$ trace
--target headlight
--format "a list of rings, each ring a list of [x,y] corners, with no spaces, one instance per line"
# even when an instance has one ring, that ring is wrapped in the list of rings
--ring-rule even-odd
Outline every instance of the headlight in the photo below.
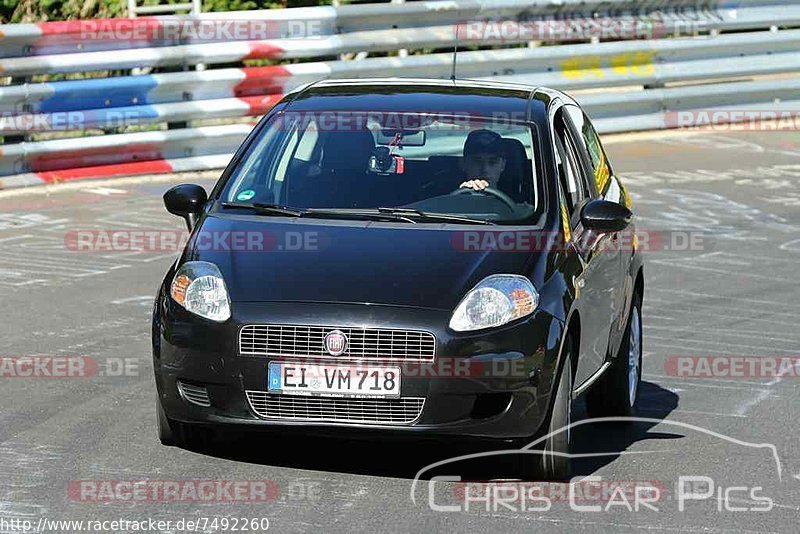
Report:
[[[199,261],[191,261],[183,264],[176,273],[171,285],[170,294],[175,301],[190,312],[216,322],[223,322],[230,318],[230,301],[224,280],[217,266],[212,263]]]
[[[531,282],[525,277],[517,275],[493,275],[486,278],[468,292],[456,308],[448,326],[458,332],[477,330],[499,326],[533,313],[538,304],[539,296]]]

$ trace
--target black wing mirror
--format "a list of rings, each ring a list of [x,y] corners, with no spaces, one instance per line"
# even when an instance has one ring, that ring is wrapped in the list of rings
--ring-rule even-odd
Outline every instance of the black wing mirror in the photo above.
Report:
[[[621,204],[601,199],[596,199],[585,204],[581,213],[581,220],[585,228],[599,232],[614,232],[623,230],[628,226],[632,217],[631,211]]]
[[[184,218],[190,231],[195,225],[199,216],[202,212],[207,200],[207,194],[204,188],[198,185],[192,184],[182,184],[171,188],[163,196],[165,206],[168,212]]]

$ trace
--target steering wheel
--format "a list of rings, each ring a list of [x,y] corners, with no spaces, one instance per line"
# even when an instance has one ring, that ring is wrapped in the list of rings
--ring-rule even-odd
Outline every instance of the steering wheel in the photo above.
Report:
[[[513,199],[503,192],[493,187],[487,187],[481,190],[476,190],[469,188],[464,188],[462,187],[451,192],[450,195],[455,196],[469,194],[480,194],[482,193],[491,195],[500,200],[510,208],[513,213],[517,208],[516,204]]]

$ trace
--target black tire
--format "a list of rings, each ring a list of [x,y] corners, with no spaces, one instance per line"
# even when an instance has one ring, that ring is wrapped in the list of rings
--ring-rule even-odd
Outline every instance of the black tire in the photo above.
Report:
[[[179,443],[177,428],[177,422],[170,420],[167,416],[159,399],[157,397],[156,402],[156,406],[158,426],[158,436],[162,445],[169,446],[177,446]]]
[[[619,350],[610,367],[602,377],[591,387],[586,396],[586,406],[587,412],[591,418],[622,416],[634,416],[636,412],[636,402],[640,389],[642,366],[642,344],[641,297],[637,292],[633,297],[628,322]]]
[[[213,439],[212,435],[206,428],[198,428],[194,425],[173,420],[167,416],[159,399],[157,399],[156,404],[158,427],[158,436],[162,445],[167,446],[173,446],[191,450],[205,450],[211,446]]]
[[[561,367],[556,384],[556,389],[547,424],[545,434],[552,434],[541,444],[539,454],[528,453],[523,456],[523,477],[551,481],[561,481],[570,479],[572,468],[572,462],[570,455],[571,430],[569,429],[572,419],[573,363],[574,354],[572,337],[568,333],[563,349],[563,355]]]

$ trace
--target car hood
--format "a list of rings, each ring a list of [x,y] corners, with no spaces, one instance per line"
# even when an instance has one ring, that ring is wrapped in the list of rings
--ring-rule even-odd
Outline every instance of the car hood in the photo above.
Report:
[[[269,219],[244,216],[223,217],[207,216],[189,243],[187,258],[215,263],[221,270],[233,302],[253,302],[276,301],[366,303],[452,310],[468,291],[484,277],[499,273],[525,274],[533,258],[530,252],[485,250],[465,251],[462,245],[464,232],[485,232],[484,227],[457,225],[439,225],[327,220]]]

